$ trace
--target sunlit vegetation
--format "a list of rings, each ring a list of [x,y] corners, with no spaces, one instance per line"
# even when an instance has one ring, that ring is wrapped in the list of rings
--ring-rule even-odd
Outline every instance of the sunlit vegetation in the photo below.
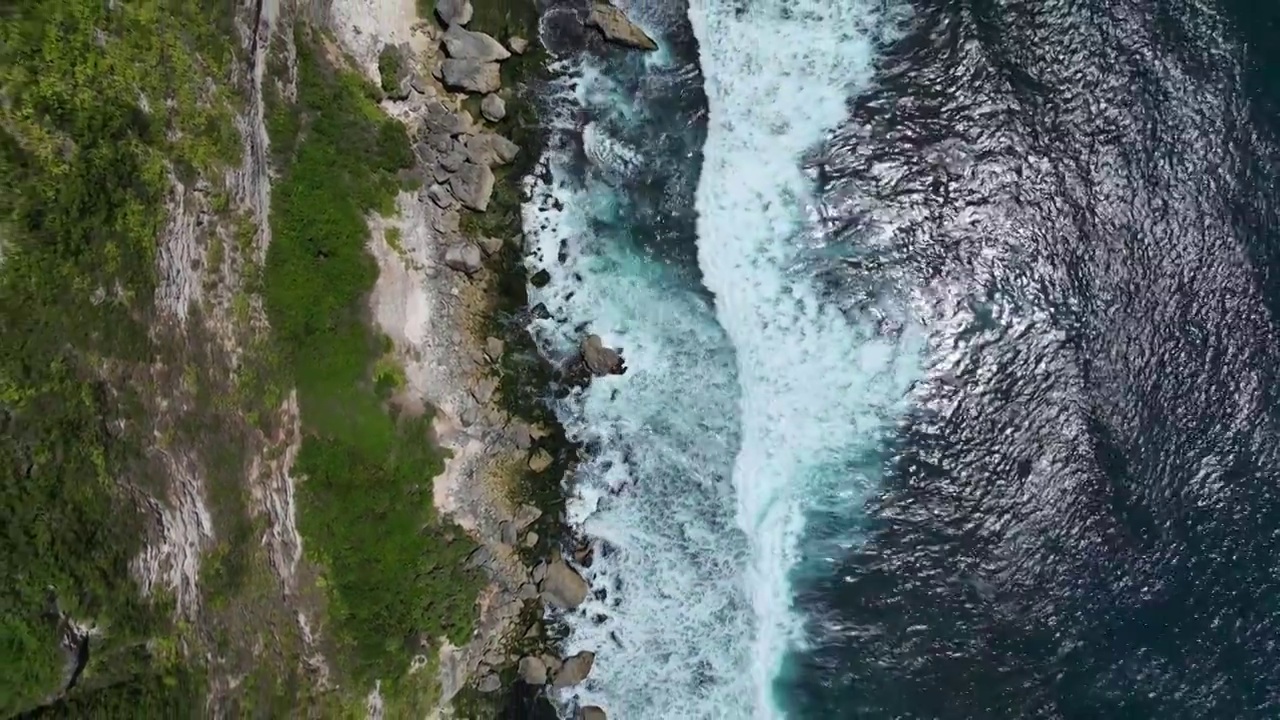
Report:
[[[306,478],[300,485],[300,527],[309,554],[325,568],[334,631],[343,647],[339,658],[358,680],[371,684],[375,677],[392,683],[404,673],[419,638],[465,640],[470,633],[479,578],[463,564],[473,547],[461,531],[444,526],[432,508],[431,478],[442,470],[442,457],[429,438],[428,417],[394,417],[384,399],[404,382],[402,369],[387,360],[383,338],[371,328],[366,302],[378,272],[368,248],[368,214],[391,212],[398,187],[396,173],[414,163],[404,125],[384,115],[375,104],[378,90],[348,71],[330,66],[315,49],[313,35],[302,29],[297,34],[299,86],[296,105],[273,99],[272,140],[282,172],[274,192],[271,216],[273,240],[267,256],[265,291],[269,319],[297,388],[305,437],[295,470]]]

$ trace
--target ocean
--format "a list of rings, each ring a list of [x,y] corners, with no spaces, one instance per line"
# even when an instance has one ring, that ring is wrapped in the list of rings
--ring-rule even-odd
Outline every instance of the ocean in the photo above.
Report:
[[[564,707],[600,704],[613,720],[835,718],[1260,718],[1280,717],[1280,459],[1275,312],[1280,309],[1280,152],[1280,3],[1166,1],[635,0],[623,6],[662,46],[650,55],[608,48],[578,25],[575,5],[557,1],[543,7],[542,38],[556,58],[542,97],[548,137],[523,213],[531,270],[546,270],[551,282],[529,293],[547,311],[531,327],[547,357],[566,362],[589,331],[623,352],[629,369],[558,399],[556,411],[584,459],[566,482],[570,524],[594,545],[591,599],[564,619],[567,649],[597,653],[590,679],[557,697]]]

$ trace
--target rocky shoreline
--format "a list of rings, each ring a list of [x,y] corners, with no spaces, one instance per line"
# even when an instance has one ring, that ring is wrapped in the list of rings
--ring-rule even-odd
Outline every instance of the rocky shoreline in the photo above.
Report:
[[[544,690],[574,686],[588,678],[595,656],[587,651],[563,658],[557,651],[556,628],[544,626],[547,610],[572,611],[585,600],[591,589],[575,567],[590,566],[591,549],[573,540],[563,522],[562,480],[576,463],[576,452],[542,399],[554,386],[587,383],[591,377],[626,372],[622,353],[590,335],[582,339],[580,360],[558,369],[540,356],[529,334],[523,240],[519,226],[520,178],[531,169],[539,148],[522,147],[499,132],[504,120],[531,101],[502,83],[504,64],[526,55],[540,68],[545,54],[523,34],[499,38],[468,27],[476,11],[470,0],[439,0],[433,19],[419,19],[404,33],[402,0],[363,0],[373,12],[373,26],[350,5],[331,22],[342,46],[384,88],[383,110],[408,126],[417,162],[411,179],[420,189],[400,193],[393,217],[372,219],[370,246],[380,272],[369,302],[372,318],[391,341],[407,382],[393,402],[405,412],[434,411],[435,441],[452,455],[433,484],[433,503],[480,544],[466,562],[484,572],[490,582],[478,599],[479,617],[472,640],[460,647],[423,641],[414,668],[438,667],[440,708],[489,715],[522,703],[525,716],[556,716],[549,706],[530,710],[530,703],[545,703]],[[658,47],[615,6],[596,2],[583,22],[617,44],[648,50]],[[574,708],[579,719],[604,720],[601,707]],[[376,689],[368,704],[370,717],[382,716]],[[493,204],[508,208],[508,215],[494,218]],[[536,24],[523,29],[535,36]]]

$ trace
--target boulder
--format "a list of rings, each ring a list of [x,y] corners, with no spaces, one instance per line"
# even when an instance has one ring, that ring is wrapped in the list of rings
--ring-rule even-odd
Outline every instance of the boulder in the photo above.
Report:
[[[453,206],[454,202],[453,196],[442,186],[438,184],[433,184],[427,191],[428,197],[435,205],[442,209],[447,209]]]
[[[489,166],[501,165],[511,162],[517,155],[520,147],[505,137],[494,133],[482,132],[467,138],[465,142],[465,151],[467,156],[473,163]]]
[[[477,690],[482,693],[492,693],[498,691],[501,687],[501,682],[499,676],[492,674],[488,674],[479,680],[476,686]]]
[[[545,653],[539,657],[543,662],[549,673],[553,675],[558,672],[562,665],[562,661],[556,656]]]
[[[539,449],[532,454],[528,461],[528,466],[533,472],[538,473],[545,471],[552,464],[553,460],[552,456],[545,450]]]
[[[505,521],[500,524],[500,536],[501,542],[509,546],[515,546],[518,540],[518,532],[513,523],[509,521]]]
[[[513,36],[508,39],[507,44],[513,54],[519,55],[523,54],[528,48],[529,44],[528,40],[518,36]]]
[[[488,94],[482,99],[480,108],[482,116],[491,122],[498,122],[505,118],[506,114],[505,103],[502,98],[495,94]]]
[[[523,530],[539,519],[542,515],[542,511],[535,506],[528,504],[521,504],[518,508],[513,519],[518,529]]]
[[[452,88],[474,93],[489,93],[497,91],[501,86],[499,66],[496,62],[484,62],[475,60],[450,58],[441,62],[441,78],[446,85]]]
[[[484,236],[478,239],[479,244],[486,256],[491,256],[495,255],[501,251],[504,242],[499,238]]]
[[[439,17],[447,26],[466,25],[473,16],[473,7],[470,0],[436,0],[435,11]]]
[[[607,720],[606,712],[598,706],[586,706],[579,708],[577,713],[576,720]]]
[[[656,50],[658,46],[655,41],[629,19],[623,11],[609,3],[597,1],[593,3],[586,22],[588,26],[597,28],[608,41],[621,45],[648,51]]]
[[[562,609],[573,609],[584,603],[589,591],[589,586],[585,580],[562,560],[558,560],[546,566],[545,577],[541,580],[542,593],[545,600]]]
[[[532,600],[538,596],[538,591],[536,586],[531,583],[525,583],[519,588],[518,595],[519,599],[524,600]]]
[[[450,174],[458,172],[467,160],[467,156],[464,145],[455,140],[453,148],[446,154],[439,159],[439,166]]]
[[[492,172],[488,166],[466,162],[461,167],[458,172],[449,178],[449,186],[454,196],[467,208],[481,212],[486,210],[494,188],[495,179]]]
[[[540,536],[535,531],[530,531],[523,540],[523,545],[526,547],[532,548],[536,546],[540,539]]]
[[[625,372],[625,367],[619,350],[604,346],[600,337],[593,334],[588,336],[582,341],[581,348],[582,358],[590,372],[598,377],[611,374],[621,374]]]
[[[497,361],[502,355],[504,351],[504,344],[502,340],[496,337],[489,337],[486,339],[485,352],[486,356],[492,361]]]
[[[465,244],[452,246],[447,249],[444,258],[445,265],[451,269],[471,275],[479,271],[482,267],[482,260],[481,253],[478,247],[470,242]]]
[[[527,450],[531,447],[532,441],[532,436],[530,428],[527,424],[521,422],[512,425],[512,432],[513,438],[517,448],[521,450]]]
[[[446,53],[451,58],[463,60],[472,60],[488,63],[492,63],[510,58],[511,54],[501,43],[485,33],[467,30],[457,25],[451,25],[444,34],[442,38]]]
[[[547,669],[545,664],[541,659],[530,656],[526,656],[519,661],[518,672],[520,679],[527,684],[537,686],[544,685],[547,681]]]
[[[594,653],[587,651],[582,651],[564,660],[562,666],[555,674],[552,685],[557,688],[571,687],[580,683],[588,677],[594,663]]]
[[[472,395],[481,405],[486,404],[492,399],[497,387],[497,380],[489,377],[479,379],[470,391]]]

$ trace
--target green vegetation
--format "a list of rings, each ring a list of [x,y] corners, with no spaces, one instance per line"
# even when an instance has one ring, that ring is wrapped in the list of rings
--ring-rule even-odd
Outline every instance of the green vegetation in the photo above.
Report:
[[[463,566],[472,547],[463,534],[444,526],[433,512],[430,479],[442,470],[442,457],[430,440],[428,417],[393,418],[381,397],[404,380],[401,369],[380,361],[387,346],[369,326],[365,302],[378,272],[367,247],[366,213],[393,208],[397,172],[414,163],[404,126],[384,115],[370,98],[377,92],[353,74],[327,65],[306,29],[297,32],[299,85],[297,105],[290,107],[277,98],[272,122],[272,131],[290,133],[271,138],[287,162],[274,192],[271,219],[274,237],[267,256],[265,294],[269,318],[297,387],[305,437],[295,470],[307,477],[299,487],[300,525],[308,551],[325,568],[333,627],[344,649],[336,655],[365,687],[378,677],[392,686],[408,667],[407,645],[445,634],[457,642],[469,637],[480,580]]]
[[[400,51],[393,46],[388,45],[383,48],[379,55],[378,65],[381,87],[384,93],[392,93],[396,91],[406,69]]]
[[[150,432],[141,396],[144,376],[136,374],[157,352],[147,332],[154,289],[155,242],[164,221],[170,171],[184,181],[238,158],[241,145],[230,120],[236,98],[225,88],[234,54],[228,32],[231,4],[209,0],[147,0],[107,3],[96,0],[31,0],[0,6],[0,338],[0,506],[4,529],[0,541],[0,717],[31,708],[61,689],[64,665],[48,588],[65,614],[103,629],[63,713],[105,707],[125,696],[134,707],[192,700],[200,688],[152,651],[150,639],[171,633],[168,603],[143,601],[127,567],[143,543],[136,494],[155,490],[162,480],[141,439]]]

